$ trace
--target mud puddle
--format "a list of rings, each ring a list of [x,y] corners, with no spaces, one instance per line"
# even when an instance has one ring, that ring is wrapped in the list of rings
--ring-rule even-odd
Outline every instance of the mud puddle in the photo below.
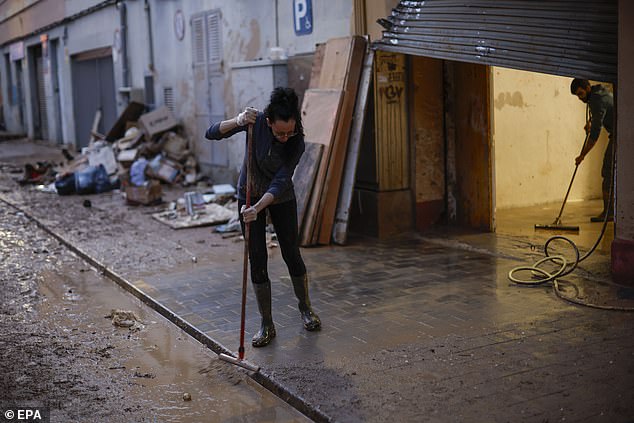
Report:
[[[70,263],[62,270],[47,270],[41,274],[39,290],[47,299],[37,306],[41,315],[51,316],[69,330],[100,334],[106,341],[105,346],[100,345],[100,354],[114,359],[107,370],[113,378],[124,378],[130,380],[130,388],[121,400],[123,409],[127,402],[138,404],[151,411],[153,420],[164,422],[231,422],[301,422],[310,420],[251,380],[243,370],[217,359],[216,355],[109,280],[99,275],[91,268],[80,263]],[[138,323],[129,328],[114,326],[108,317],[113,309],[131,311],[138,319]]]

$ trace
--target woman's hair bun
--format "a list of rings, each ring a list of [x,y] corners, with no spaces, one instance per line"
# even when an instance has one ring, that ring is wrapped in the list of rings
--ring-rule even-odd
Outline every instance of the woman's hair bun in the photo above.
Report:
[[[267,118],[271,119],[273,121],[280,119],[286,121],[293,117],[301,126],[301,118],[299,115],[299,100],[297,94],[293,88],[285,87],[277,87],[271,92],[269,104],[264,111]]]
[[[289,107],[293,109],[297,108],[298,104],[298,96],[292,88],[284,87],[277,87],[272,91],[270,99],[270,103],[276,105],[284,105]]]

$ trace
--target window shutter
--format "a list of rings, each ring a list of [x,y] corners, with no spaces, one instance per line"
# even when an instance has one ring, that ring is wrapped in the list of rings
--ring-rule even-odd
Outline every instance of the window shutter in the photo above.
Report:
[[[194,66],[201,65],[205,65],[205,57],[204,34],[204,21],[202,17],[197,17],[192,20],[193,49]]]
[[[221,41],[220,14],[215,12],[207,15],[207,40],[208,64],[214,64],[219,63],[221,59],[222,46]]]

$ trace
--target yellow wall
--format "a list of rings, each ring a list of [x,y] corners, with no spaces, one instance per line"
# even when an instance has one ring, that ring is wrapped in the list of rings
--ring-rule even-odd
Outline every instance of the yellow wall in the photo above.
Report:
[[[585,105],[569,92],[571,78],[500,68],[493,68],[492,101],[493,136],[495,156],[495,196],[497,209],[526,206],[562,201],[574,170],[574,160],[580,151],[584,140]],[[607,144],[607,133],[603,130],[598,143],[580,166],[569,197],[569,201],[597,198],[601,198],[601,168],[603,153]]]
[[[377,19],[386,17],[391,15],[392,9],[396,7],[400,2],[397,0],[365,0],[366,29],[371,41],[380,39],[382,36],[383,27],[376,22]]]

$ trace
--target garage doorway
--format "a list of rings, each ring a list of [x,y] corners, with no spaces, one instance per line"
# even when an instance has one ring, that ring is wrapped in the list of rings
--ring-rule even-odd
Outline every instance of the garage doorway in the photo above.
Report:
[[[412,101],[410,107],[412,119],[410,140],[412,140],[413,172],[412,176],[416,206],[416,227],[421,232],[436,224],[445,224],[472,230],[489,232],[494,230],[493,219],[494,202],[493,191],[493,165],[490,105],[490,67],[483,65],[448,61],[417,56],[410,56]]]
[[[45,85],[45,74],[48,70],[45,67],[45,61],[43,54],[42,46],[38,44],[28,49],[29,59],[33,65],[30,69],[29,81],[31,89],[31,99],[33,122],[33,134],[36,139],[45,140],[49,139],[48,123],[47,114],[48,116]]]
[[[79,149],[88,145],[90,141],[92,128],[96,113],[100,112],[101,116],[97,129],[98,133],[105,134],[112,126],[116,119],[116,96],[114,82],[114,72],[111,48],[105,48],[85,52],[72,57],[73,95],[76,147]]]
[[[584,127],[586,116],[586,106],[569,92],[572,78],[496,67],[492,71],[492,112],[495,173],[496,232],[500,234],[517,235],[538,238],[552,236],[557,232],[545,231],[535,231],[534,224],[552,224],[558,215],[575,167],[574,160],[581,150],[585,137]],[[578,168],[562,217],[562,224],[580,227],[579,234],[568,232],[564,234],[583,247],[590,248],[599,235],[601,223],[590,223],[590,217],[599,214],[603,208],[601,186],[601,169],[603,154],[607,145],[607,133],[603,130],[598,142]],[[613,225],[609,224],[600,248],[608,251],[613,235]],[[610,84],[603,83],[608,89],[612,89]]]

